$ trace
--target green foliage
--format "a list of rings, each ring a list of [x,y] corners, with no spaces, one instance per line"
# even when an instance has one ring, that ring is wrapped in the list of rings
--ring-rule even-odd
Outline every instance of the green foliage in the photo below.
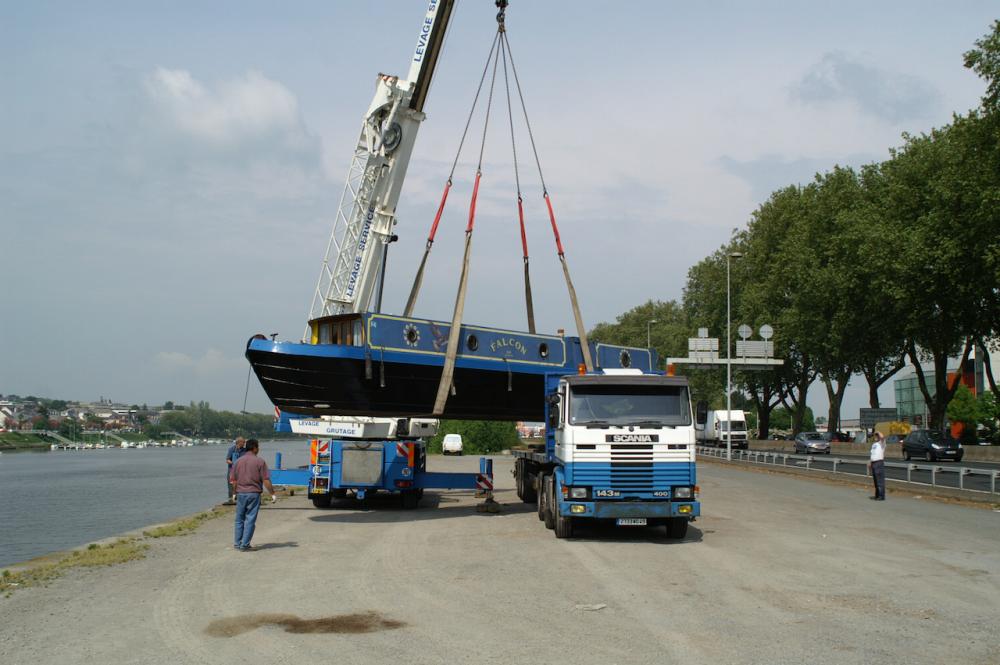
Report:
[[[983,108],[995,110],[1000,106],[1000,19],[993,23],[992,32],[975,42],[976,47],[963,55],[964,66],[976,72],[987,84],[987,89],[983,99]]]
[[[463,440],[463,453],[468,454],[488,454],[511,448],[520,442],[514,423],[502,421],[442,420],[437,435],[430,440],[428,449],[432,453],[440,453],[442,449],[442,442],[445,434],[457,433],[461,435]]]
[[[977,398],[967,386],[960,384],[956,391],[954,396],[947,406],[947,416],[953,422],[960,422],[968,429],[974,430],[981,418],[981,414]]]
[[[81,422],[71,418],[64,418],[59,422],[58,433],[62,436],[71,439],[80,439],[83,430]]]
[[[265,414],[239,413],[212,410],[207,402],[192,403],[182,410],[166,412],[161,416],[157,430],[151,425],[146,427],[146,431],[157,431],[161,434],[170,431],[175,431],[188,436],[232,438],[239,435],[247,436],[268,437],[273,435],[273,416]]]

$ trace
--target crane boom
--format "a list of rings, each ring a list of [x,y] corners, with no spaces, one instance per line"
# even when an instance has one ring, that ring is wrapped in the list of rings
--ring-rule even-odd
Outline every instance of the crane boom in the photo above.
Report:
[[[309,320],[331,315],[367,311],[384,265],[386,246],[394,239],[395,211],[419,127],[425,116],[422,111],[452,12],[455,0],[430,0],[414,49],[407,80],[383,74],[378,74],[374,98],[364,117],[310,309]]]

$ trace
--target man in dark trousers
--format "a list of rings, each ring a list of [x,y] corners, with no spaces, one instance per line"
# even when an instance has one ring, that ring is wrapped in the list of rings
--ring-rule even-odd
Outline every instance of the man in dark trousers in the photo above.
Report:
[[[869,467],[873,480],[875,488],[875,495],[869,498],[873,500],[885,500],[885,472],[884,465],[885,443],[884,437],[880,432],[876,432],[874,440],[871,447]]]
[[[230,480],[233,466],[238,459],[246,452],[245,445],[245,439],[239,436],[228,449],[226,454],[227,466],[227,499],[224,505],[231,505],[235,503],[235,492],[232,484]]]
[[[237,460],[232,469],[231,481],[235,489],[236,499],[234,547],[241,551],[250,551],[254,549],[250,544],[254,533],[255,524],[260,506],[262,490],[266,488],[270,494],[272,503],[277,499],[270,479],[267,464],[258,456],[259,444],[256,439],[249,439],[245,445],[246,453]]]

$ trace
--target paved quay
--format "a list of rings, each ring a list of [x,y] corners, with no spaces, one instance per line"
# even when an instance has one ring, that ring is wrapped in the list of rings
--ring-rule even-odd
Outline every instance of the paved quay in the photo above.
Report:
[[[261,511],[253,553],[232,550],[232,519],[211,520],[190,536],[153,540],[146,559],[104,569],[75,570],[46,587],[20,590],[0,600],[0,663],[301,663],[305,662],[428,663],[881,663],[1000,663],[1000,512],[891,494],[886,502],[868,501],[866,489],[704,464],[699,467],[704,516],[692,525],[684,542],[667,541],[661,529],[591,530],[574,541],[558,541],[514,495],[509,458],[498,457],[495,466],[501,515],[478,514],[471,493],[429,493],[420,509],[409,513],[378,499],[370,511],[351,503],[321,512],[299,494]],[[431,470],[475,470],[477,459],[432,457]]]

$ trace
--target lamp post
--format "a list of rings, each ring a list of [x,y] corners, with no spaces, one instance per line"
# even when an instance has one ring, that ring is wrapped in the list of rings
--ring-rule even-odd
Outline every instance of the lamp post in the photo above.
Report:
[[[650,328],[651,324],[658,323],[657,319],[652,319],[647,322],[647,348],[651,348]]]
[[[727,370],[726,396],[727,412],[726,420],[727,426],[727,442],[726,446],[727,454],[727,460],[731,460],[732,445],[731,392],[731,286],[730,275],[731,271],[730,267],[731,263],[730,259],[739,259],[743,257],[742,252],[732,252],[727,255],[726,265],[727,269],[727,320],[726,324],[727,336],[727,360],[726,364]]]

